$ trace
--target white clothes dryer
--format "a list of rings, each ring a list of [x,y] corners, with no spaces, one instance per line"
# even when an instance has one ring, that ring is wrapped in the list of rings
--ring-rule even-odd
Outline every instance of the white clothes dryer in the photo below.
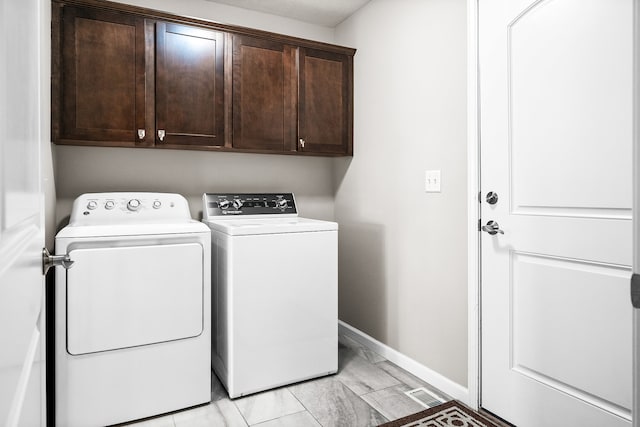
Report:
[[[211,342],[210,230],[200,222],[191,219],[187,201],[178,194],[154,193],[95,193],[82,195],[75,200],[69,224],[56,235],[56,255],[65,255],[73,264],[68,269],[56,268],[55,276],[55,425],[69,427],[105,426],[151,416],[211,402]]]
[[[338,226],[335,222],[322,221],[298,217],[293,193],[277,194],[203,194],[203,221],[211,228],[212,238],[213,347],[212,358],[214,370],[232,398],[337,372],[338,364],[337,262]]]

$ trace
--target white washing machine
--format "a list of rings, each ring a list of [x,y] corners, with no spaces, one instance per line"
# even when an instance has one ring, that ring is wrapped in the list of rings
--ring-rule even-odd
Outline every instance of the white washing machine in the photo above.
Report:
[[[203,221],[211,228],[212,238],[213,348],[212,360],[214,370],[232,398],[337,372],[338,365],[337,307],[337,249],[338,227],[336,223],[298,217],[293,194],[203,194]]]
[[[66,255],[73,264],[67,269],[57,266],[55,276],[55,425],[69,427],[104,426],[138,419],[211,402],[211,343],[210,230],[200,222],[191,219],[187,201],[178,194],[152,193],[96,193],[82,195],[75,200],[69,224],[56,235],[56,255]]]

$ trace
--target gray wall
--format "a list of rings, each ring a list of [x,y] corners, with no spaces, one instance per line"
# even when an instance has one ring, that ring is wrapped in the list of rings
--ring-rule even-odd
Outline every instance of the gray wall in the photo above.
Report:
[[[58,200],[57,218],[62,225],[70,213],[73,200],[79,195],[86,192],[131,191],[173,192],[184,195],[189,202],[192,217],[200,220],[202,209],[201,197],[204,192],[275,192],[294,191],[301,215],[321,219],[333,219],[333,208],[332,159],[316,157],[203,152],[199,151],[65,146],[56,146],[56,180]]]
[[[58,228],[64,225],[70,212],[73,200],[79,195],[86,192],[121,191],[152,191],[180,193],[188,199],[193,217],[198,219],[201,214],[201,197],[204,192],[294,191],[302,215],[320,219],[333,219],[333,160],[328,158],[304,158],[296,156],[201,152],[174,150],[161,150],[63,146],[54,146],[57,199],[56,219]],[[222,23],[238,25],[327,42],[333,42],[333,29],[280,17],[201,0],[129,0],[124,3]]]
[[[355,60],[355,125],[354,158],[336,160],[335,214],[340,226],[340,257],[339,316],[344,321],[463,386],[467,385],[467,374],[466,115],[466,2],[462,0],[374,0],[336,28],[336,42],[358,48]],[[440,169],[442,173],[442,193],[424,193],[425,170]]]

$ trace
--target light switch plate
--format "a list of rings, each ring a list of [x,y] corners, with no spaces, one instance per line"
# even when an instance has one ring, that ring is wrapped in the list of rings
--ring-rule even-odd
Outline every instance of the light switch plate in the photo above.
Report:
[[[426,170],[425,173],[425,192],[441,192],[441,170]]]

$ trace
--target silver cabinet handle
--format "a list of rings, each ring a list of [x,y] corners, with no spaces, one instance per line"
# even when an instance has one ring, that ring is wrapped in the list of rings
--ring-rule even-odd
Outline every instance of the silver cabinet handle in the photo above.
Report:
[[[158,130],[158,137],[161,142],[164,140],[166,134],[164,129],[163,131],[162,129],[160,130]]]
[[[301,148],[304,148],[305,146],[305,140],[302,138],[300,138],[299,141]]]
[[[495,221],[491,220],[487,222],[487,224],[481,227],[481,230],[486,232],[490,234],[491,235],[495,235],[499,233],[504,235],[504,231],[499,228],[499,224]]]
[[[45,275],[51,267],[61,266],[66,269],[68,269],[72,267],[75,261],[71,260],[69,254],[61,255],[51,255],[47,248],[43,248],[42,257],[42,262],[43,274]]]
[[[138,132],[137,130],[139,140],[143,140],[145,138],[146,134],[146,133],[145,129],[138,129]]]

